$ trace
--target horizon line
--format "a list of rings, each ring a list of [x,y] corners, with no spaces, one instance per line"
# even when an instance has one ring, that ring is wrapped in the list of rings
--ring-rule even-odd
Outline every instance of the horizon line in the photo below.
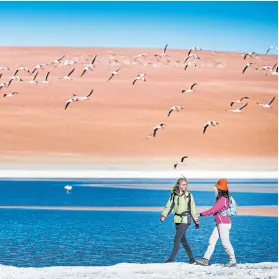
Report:
[[[70,45],[72,46],[54,45],[50,45],[46,46],[40,45],[0,45],[0,48],[21,48],[25,47],[30,48],[96,48],[103,49],[101,48],[121,49],[153,49],[155,50],[162,49],[165,47],[131,47],[127,46],[123,47],[115,46],[78,46]],[[214,52],[231,53],[248,53],[244,51],[223,50],[207,49],[202,49],[197,51],[203,51]],[[184,51],[188,51],[192,48],[169,48],[168,46],[168,50],[181,51],[186,50]],[[278,56],[278,52],[277,54],[271,53],[266,54],[262,52],[254,52],[257,54],[273,56]]]

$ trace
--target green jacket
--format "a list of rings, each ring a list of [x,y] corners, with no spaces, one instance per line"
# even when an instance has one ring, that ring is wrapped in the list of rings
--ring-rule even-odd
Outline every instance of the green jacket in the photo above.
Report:
[[[195,223],[198,223],[198,216],[199,216],[196,211],[196,207],[193,195],[189,192],[184,192],[181,194],[178,189],[174,191],[173,191],[165,207],[165,209],[162,213],[163,216],[166,217],[170,214],[173,209],[175,214],[174,217],[174,223],[186,223],[190,224],[191,223],[191,219],[193,219]]]

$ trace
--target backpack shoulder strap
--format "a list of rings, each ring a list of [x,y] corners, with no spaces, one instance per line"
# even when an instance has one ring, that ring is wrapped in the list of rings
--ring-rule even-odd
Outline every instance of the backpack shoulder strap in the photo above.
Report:
[[[188,199],[188,211],[192,212],[191,211],[191,194],[192,193],[188,192],[188,197],[187,195]]]

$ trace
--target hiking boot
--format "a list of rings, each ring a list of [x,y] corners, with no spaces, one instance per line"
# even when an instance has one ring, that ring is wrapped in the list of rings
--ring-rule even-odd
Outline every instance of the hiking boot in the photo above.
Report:
[[[196,264],[196,263],[195,259],[191,259],[189,262],[189,264]]]
[[[233,262],[229,262],[229,263],[222,265],[225,267],[236,267],[237,265],[237,264]]]
[[[169,259],[163,262],[166,263],[170,263],[174,261],[170,259]]]
[[[196,260],[196,263],[199,265],[205,266],[209,266],[210,264],[209,265],[208,259],[203,258],[199,260]]]

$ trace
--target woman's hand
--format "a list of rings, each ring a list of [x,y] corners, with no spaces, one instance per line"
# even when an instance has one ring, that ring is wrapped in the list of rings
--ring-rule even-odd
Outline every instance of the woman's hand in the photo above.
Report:
[[[165,216],[161,215],[160,217],[160,221],[163,222],[164,222],[165,218]]]

